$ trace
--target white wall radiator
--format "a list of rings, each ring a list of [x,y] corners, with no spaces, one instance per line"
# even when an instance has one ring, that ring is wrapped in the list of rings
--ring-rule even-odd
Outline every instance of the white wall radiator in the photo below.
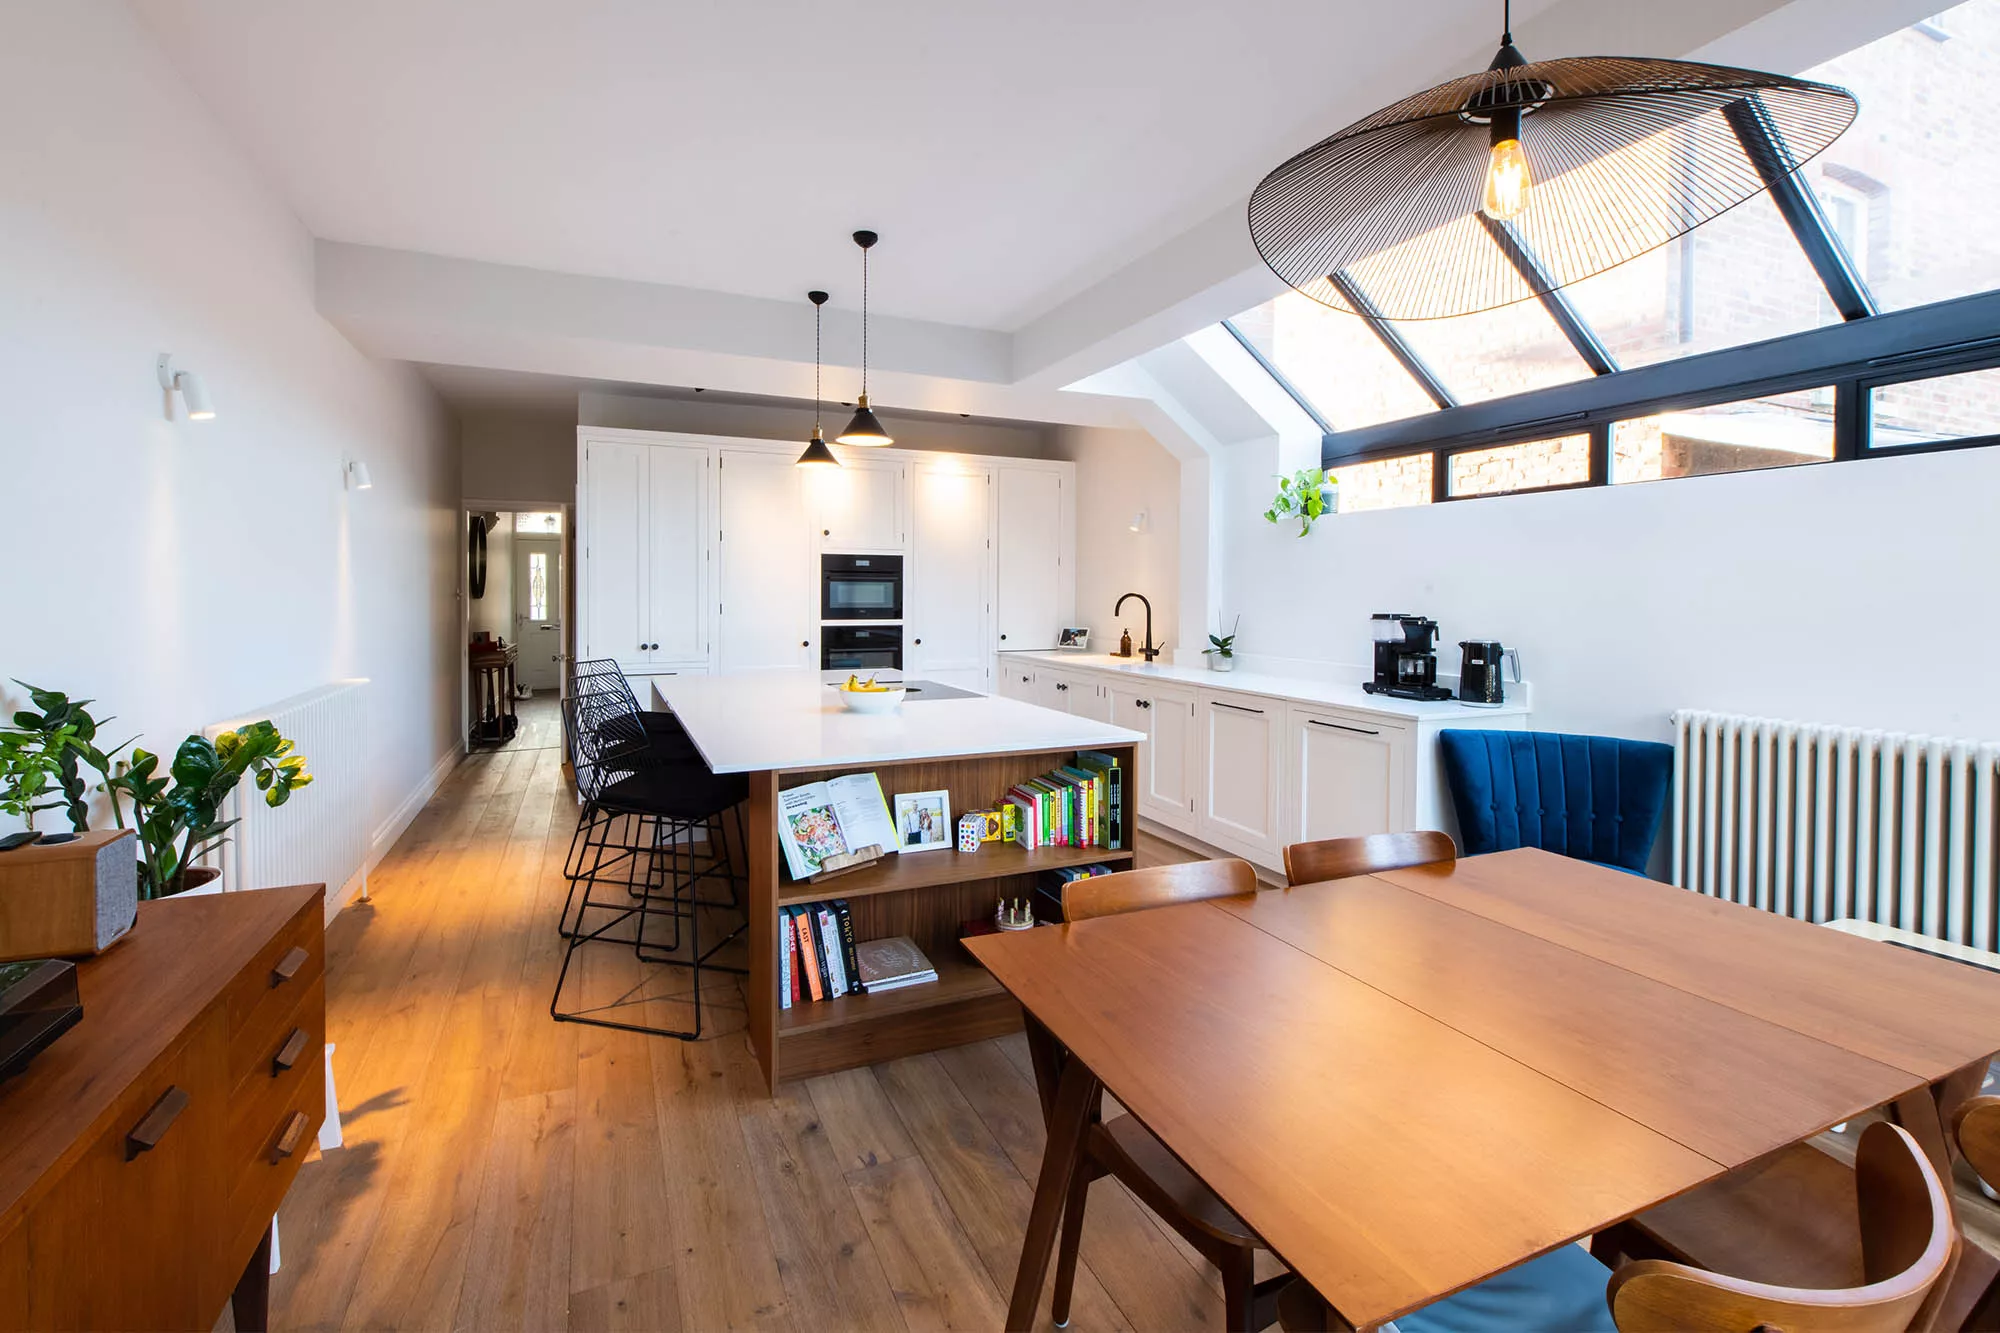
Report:
[[[1675,712],[1676,756],[1671,832],[1673,882],[1683,888],[1815,923],[1848,916],[1990,951],[2000,945],[2000,919],[1996,919],[1996,826],[2000,826],[2000,743],[1864,730],[1707,712]]]
[[[367,679],[340,680],[204,729],[208,738],[257,720],[269,719],[306,759],[313,782],[276,809],[266,806],[261,794],[247,778],[227,801],[223,816],[241,818],[224,846],[206,861],[222,869],[220,884],[224,891],[324,882],[330,911],[357,892],[365,898],[369,837]]]

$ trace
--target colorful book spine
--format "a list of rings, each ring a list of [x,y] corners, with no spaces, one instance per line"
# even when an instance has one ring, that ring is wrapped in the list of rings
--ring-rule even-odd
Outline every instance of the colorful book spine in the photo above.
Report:
[[[812,1000],[817,1001],[827,998],[824,974],[815,951],[812,925],[809,912],[801,911],[793,918],[804,961],[807,986]]]
[[[839,929],[830,903],[815,904],[814,914],[820,933],[817,941],[826,960],[829,996],[838,997],[848,993],[848,976],[839,937]]]
[[[792,982],[793,978],[792,957],[794,951],[792,947],[789,909],[780,909],[780,920],[784,928],[780,933],[779,948],[779,1000],[781,1009],[790,1009],[793,1004]]]
[[[833,906],[839,930],[841,947],[848,984],[848,994],[862,994],[865,988],[861,981],[852,916],[848,903],[844,900],[835,900]]]

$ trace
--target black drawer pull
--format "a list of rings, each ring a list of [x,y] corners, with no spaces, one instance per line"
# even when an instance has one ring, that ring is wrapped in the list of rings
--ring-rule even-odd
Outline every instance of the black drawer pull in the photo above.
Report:
[[[273,968],[271,976],[271,987],[275,988],[291,980],[307,962],[310,956],[305,949],[295,946],[287,952]]]
[[[304,1112],[294,1111],[290,1115],[271,1152],[270,1161],[274,1166],[292,1155],[297,1149],[303,1133],[309,1122],[309,1118]]]
[[[1214,707],[1224,708],[1253,714],[1262,715],[1265,710],[1232,704],[1218,700],[1210,701]]]
[[[170,1086],[126,1137],[125,1160],[129,1162],[158,1145],[190,1101],[190,1094],[177,1086]]]
[[[1142,709],[1150,709],[1153,703],[1147,699],[1136,699],[1135,706]]]
[[[1311,725],[1332,729],[1337,729],[1353,733],[1373,736],[1381,734],[1378,730],[1364,728],[1309,718],[1305,720]]]
[[[308,1040],[308,1035],[303,1028],[295,1028],[272,1060],[272,1077],[276,1078],[283,1072],[292,1069],[297,1063]]]

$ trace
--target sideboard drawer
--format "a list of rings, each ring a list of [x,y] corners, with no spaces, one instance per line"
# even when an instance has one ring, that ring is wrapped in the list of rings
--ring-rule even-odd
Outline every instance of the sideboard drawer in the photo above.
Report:
[[[225,1000],[232,1070],[247,1072],[267,1038],[296,1007],[301,997],[324,976],[324,936],[321,923],[311,910],[301,914],[261,948],[252,962],[230,983]]]
[[[211,1260],[204,1232],[210,1206],[201,1182],[213,1168],[213,1146],[223,1135],[225,1093],[220,1025],[213,1014],[189,1030],[185,1042],[159,1059],[118,1099],[108,1127],[84,1147],[82,1156],[29,1214],[23,1226],[28,1267],[66,1273],[67,1282],[32,1284],[27,1321],[30,1327],[85,1328],[209,1328],[215,1313],[206,1309]]]

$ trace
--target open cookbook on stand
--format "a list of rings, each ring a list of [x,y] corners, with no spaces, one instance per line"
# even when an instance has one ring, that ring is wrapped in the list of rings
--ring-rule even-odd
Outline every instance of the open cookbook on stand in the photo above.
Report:
[[[783,791],[778,794],[780,840],[792,879],[800,882],[819,872],[825,859],[875,845],[885,854],[899,850],[895,830],[877,775],[873,773],[849,774]]]

